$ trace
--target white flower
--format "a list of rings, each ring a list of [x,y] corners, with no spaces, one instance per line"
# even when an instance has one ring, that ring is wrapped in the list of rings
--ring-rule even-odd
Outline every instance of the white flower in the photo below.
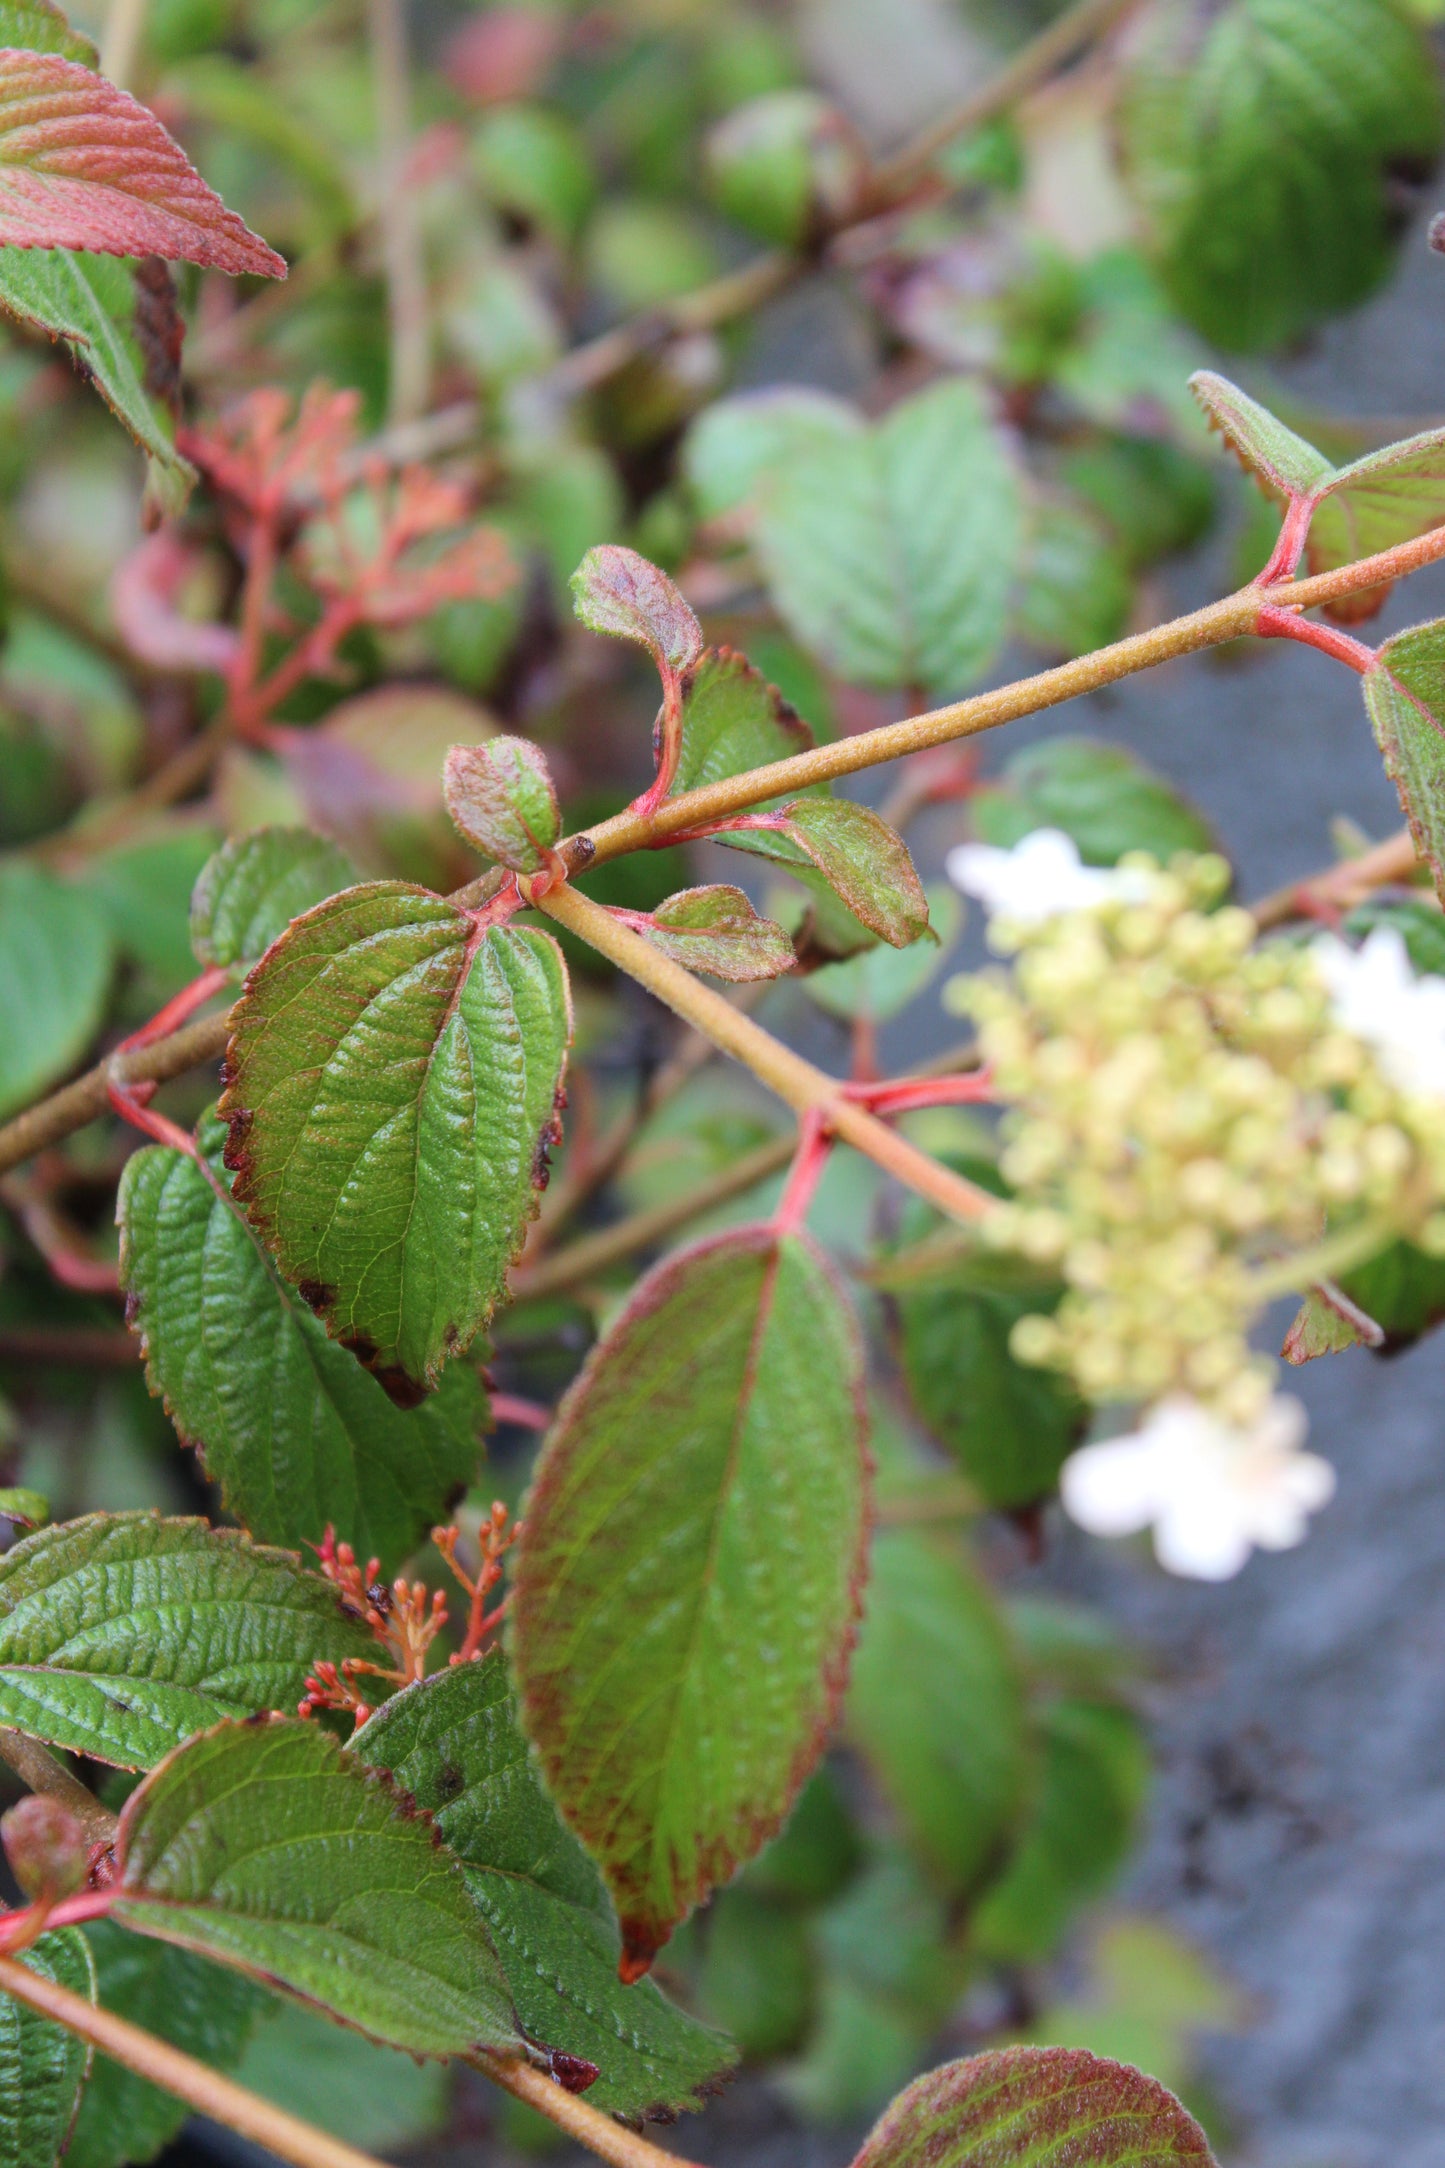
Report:
[[[1254,1424],[1242,1430],[1226,1423],[1186,1395],[1172,1395],[1151,1408],[1137,1432],[1090,1445],[1071,1456],[1061,1472],[1061,1495],[1070,1517],[1094,1534],[1119,1537],[1153,1525],[1155,1550],[1161,1564],[1172,1573],[1208,1580],[1225,1580],[1239,1571],[1255,1546],[1276,1551],[1297,1545],[1307,1532],[1308,1516],[1328,1503],[1335,1490],[1334,1470],[1320,1457],[1300,1450],[1307,1426],[1304,1408],[1293,1396],[1275,1395]]]
[[[1336,1022],[1373,1048],[1386,1075],[1403,1091],[1445,1095],[1445,977],[1413,975],[1403,937],[1396,927],[1377,926],[1357,952],[1333,935],[1322,935],[1310,945],[1315,965],[1330,995]]]
[[[1010,850],[975,842],[954,847],[944,863],[949,880],[960,890],[981,900],[989,914],[1004,917],[1019,925],[1034,925],[1060,914],[1091,907],[1116,897],[1135,898],[1147,894],[1147,875],[1083,865],[1075,841],[1060,830],[1047,828],[1033,831]]]

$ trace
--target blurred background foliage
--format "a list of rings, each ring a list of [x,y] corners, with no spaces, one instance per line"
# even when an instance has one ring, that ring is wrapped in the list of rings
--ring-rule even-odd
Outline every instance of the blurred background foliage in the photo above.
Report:
[[[1274,518],[1210,444],[1184,380],[1214,355],[1336,458],[1401,432],[1304,412],[1271,381],[1270,358],[1379,286],[1441,146],[1434,0],[1157,0],[1073,9],[1059,67],[1013,69],[1062,13],[1042,0],[675,0],[489,6],[385,0],[149,0],[130,76],[219,190],[292,264],[284,288],[183,273],[186,415],[203,419],[259,385],[353,387],[376,456],[430,460],[507,551],[501,593],[344,642],[338,672],[299,685],[272,745],[218,742],[184,794],[147,790],[219,712],[218,679],[159,659],[123,572],[141,539],[142,460],[56,347],[15,330],[0,346],[0,1119],[135,1027],[193,976],[187,904],[201,866],[225,837],[276,820],[320,826],[367,872],[454,886],[474,870],[442,813],[441,753],[506,728],[544,743],[574,828],[619,806],[648,774],[648,673],[571,622],[564,582],[590,544],[625,539],[676,575],[714,640],[743,648],[822,739],[1086,650],[1163,614],[1159,569],[1213,530],[1230,534],[1244,575],[1267,555]],[[862,1272],[875,1350],[881,1530],[844,1734],[779,1839],[668,1948],[665,1983],[735,2037],[790,2116],[857,2123],[927,2061],[1002,2037],[1071,2042],[1135,2060],[1191,2097],[1195,2034],[1244,2022],[1239,1998],[1163,1926],[1108,1908],[1149,1792],[1148,1665],[1087,1612],[1009,1593],[1084,1414],[1047,1376],[1011,1362],[1008,1327],[1058,1290],[927,1261],[928,1215],[888,1205],[865,1164],[841,1155],[819,1193],[818,1232]],[[58,1516],[96,1507],[207,1508],[205,1478],[145,1391],[115,1295],[112,1195],[129,1136],[105,1120],[0,1183],[0,1443],[4,1480],[43,1491]],[[579,954],[579,1044],[569,1136],[529,1268],[572,1233],[686,1198],[786,1133],[780,1109],[684,1047],[646,998]],[[886,781],[898,826],[941,804],[948,839],[1065,827],[1091,862],[1211,844],[1201,816],[1127,753],[1066,734],[1011,757],[926,756]],[[938,890],[939,948],[873,949],[856,921],[765,880],[758,892],[797,932],[800,973],[762,996],[768,1022],[863,1075],[946,1044],[937,992],[963,913]],[[199,1987],[188,2018],[159,1992],[150,2020],[372,2149],[464,2127],[476,2096],[293,2011],[254,2026],[256,1997],[208,2011]],[[499,1391],[550,1405],[628,1284],[623,1261],[523,1297],[497,1322],[490,1371]],[[186,515],[181,618],[225,618],[239,586],[229,535],[202,490]],[[647,910],[708,863],[673,849],[613,864],[583,883],[602,901]],[[953,1111],[913,1118],[920,1140],[993,1181],[987,1128]],[[531,1434],[502,1426],[483,1489],[521,1496]],[[99,2087],[75,2143],[88,2168],[113,2160]],[[777,1178],[686,1220],[695,1232],[764,1208]],[[194,1119],[215,1089],[199,1077],[166,1088],[169,1111]],[[556,2134],[493,2102],[519,2145]],[[100,0],[71,12],[104,40]]]

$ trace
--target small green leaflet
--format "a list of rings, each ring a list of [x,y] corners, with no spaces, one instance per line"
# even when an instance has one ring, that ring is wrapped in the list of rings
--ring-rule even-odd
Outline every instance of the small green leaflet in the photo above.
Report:
[[[71,28],[62,10],[51,0],[4,0],[0,7],[0,45],[4,48],[53,53],[92,69],[99,67],[97,48],[89,38]]]
[[[0,1038],[0,1120],[31,1102],[77,1063],[102,1021],[115,953],[109,922],[85,892],[18,858],[0,866],[0,1015],[5,1019]],[[9,252],[0,251],[0,267]]]
[[[587,2089],[588,2103],[629,2117],[692,2107],[735,2059],[728,2043],[673,2007],[649,1980],[625,1989],[616,1979],[620,1937],[597,1868],[561,1821],[543,1788],[515,1717],[504,1657],[495,1650],[480,1661],[451,1668],[395,1696],[353,1737],[351,1752],[384,1769],[432,1816],[449,1849],[461,1859],[468,1888],[487,1921],[511,1991],[520,2027],[532,2042],[595,2065],[600,2074]]]
[[[8,1995],[0,1994],[0,2168],[59,2168],[92,2063],[92,2050],[74,2035]],[[95,2003],[97,1985],[88,1947],[78,1928],[70,1928],[43,1935],[21,1955],[19,1961],[45,1979]]]
[[[676,795],[810,749],[814,735],[792,705],[738,651],[723,647],[706,650],[688,670],[682,682],[682,734],[680,755],[670,794]]]
[[[1231,450],[1263,486],[1284,497],[1317,496],[1337,472],[1327,457],[1228,379],[1214,371],[1197,371],[1190,379],[1190,387],[1212,426],[1218,429]]]
[[[916,2080],[890,2106],[867,2139],[852,2168],[1179,2168],[1179,2164],[1213,2168],[1213,2158],[1202,2130],[1164,2086],[1127,2065],[1100,2058],[1081,2048],[1010,2047],[945,2065]]]
[[[100,2004],[219,2070],[234,2068],[253,2026],[270,1999],[255,1983],[176,1947],[131,1934],[103,1918],[87,1924],[84,1932],[94,1960]],[[187,2105],[105,2056],[96,2058],[65,2159],[65,2168],[121,2168],[150,2160],[178,2132],[190,2112]]]
[[[976,792],[969,805],[978,836],[984,842],[1009,849],[1039,827],[1057,827],[1073,838],[1085,863],[1110,867],[1129,850],[1147,850],[1165,866],[1177,852],[1197,853],[1214,849],[1214,837],[1202,815],[1159,774],[1126,749],[1077,734],[1046,739],[1013,756],[995,780]]]
[[[454,1860],[437,1845],[431,1825],[381,1774],[354,1760],[317,1724],[276,1717],[259,1723],[219,1725],[174,1751],[128,1800],[117,1832],[117,1896],[112,1916],[125,1926],[187,1947],[284,1989],[380,2041],[420,2055],[444,2057],[518,2045],[507,1989],[490,1940]]]
[[[719,832],[715,840],[821,879],[861,923],[880,939],[901,949],[929,932],[927,899],[907,847],[899,836],[871,810],[845,798],[811,797],[797,799],[759,816],[747,816],[758,825]]]
[[[1437,892],[1445,900],[1445,618],[1397,634],[1378,649],[1375,663],[1361,678],[1364,700],[1387,771],[1395,785],[1419,856],[1430,864]]]
[[[352,863],[336,844],[308,829],[272,826],[232,839],[207,860],[194,887],[190,907],[190,940],[197,960],[204,965],[225,967],[241,974],[250,969],[295,918],[358,880]]]
[[[918,688],[941,697],[957,694],[984,672],[1002,644],[1022,543],[1022,505],[1014,463],[975,385],[957,377],[901,402],[879,422],[853,433],[829,434],[780,458],[760,505],[754,538],[776,606],[798,639],[844,679],[885,689]]]
[[[498,864],[524,873],[538,870],[560,835],[560,817],[555,789],[542,750],[524,738],[499,735],[482,744],[451,747],[444,765],[444,792],[448,810],[461,836]]]
[[[864,1567],[868,1464],[860,1355],[846,1295],[811,1239],[748,1226],[672,1256],[645,1278],[566,1396],[539,1463],[518,1551],[511,1622],[522,1715],[560,1810],[600,1864],[622,1920],[624,1978],[639,1977],[685,1912],[774,1835],[822,1748],[845,1677]]]
[[[1384,1327],[1331,1282],[1311,1287],[1287,1333],[1281,1349],[1282,1358],[1296,1368],[1323,1355],[1339,1353],[1358,1345],[1380,1348],[1387,1342]]]
[[[304,1298],[402,1406],[413,1406],[437,1384],[444,1362],[465,1349],[491,1314],[545,1181],[547,1149],[559,1133],[557,1111],[572,1023],[565,965],[550,934],[485,923],[412,883],[380,882],[349,890],[294,922],[253,973],[232,1017],[228,1088],[219,1108],[231,1127],[225,1157],[237,1176],[234,1195]]]
[[[1021,1675],[1008,1630],[989,1592],[957,1547],[911,1530],[885,1530],[875,1537],[870,1585],[848,1702],[848,1726],[907,1830],[953,1893],[966,1896],[986,1876],[1005,1839],[1023,1793],[1026,1770],[1025,1713]]]
[[[296,1704],[316,1660],[372,1655],[375,1645],[367,1628],[344,1613],[334,1587],[286,1553],[258,1548],[239,1533],[143,1513],[92,1515],[29,1535],[0,1558],[0,1722],[56,1745],[126,1768],[149,1767],[196,1730],[221,1718]]]
[[[593,632],[623,638],[648,648],[662,675],[677,677],[700,657],[704,644],[700,626],[692,610],[668,576],[636,552],[622,545],[602,544],[589,550],[570,580],[576,614]]]
[[[148,1378],[184,1439],[195,1447],[230,1512],[261,1541],[295,1546],[319,1544],[328,1524],[364,1558],[375,1554],[391,1574],[435,1523],[444,1520],[475,1473],[488,1409],[480,1379],[468,1362],[449,1367],[437,1392],[416,1409],[403,1410],[325,1329],[274,1267],[254,1233],[225,1198],[228,1178],[220,1157],[224,1128],[206,1117],[197,1132],[216,1184],[185,1153],[159,1146],[139,1150],[126,1162],[117,1203],[129,1321],[142,1340]]]
[[[736,983],[771,979],[795,968],[793,943],[781,925],[758,914],[743,890],[724,884],[688,889],[668,898],[651,914],[632,914],[628,921],[664,954],[687,967]]]

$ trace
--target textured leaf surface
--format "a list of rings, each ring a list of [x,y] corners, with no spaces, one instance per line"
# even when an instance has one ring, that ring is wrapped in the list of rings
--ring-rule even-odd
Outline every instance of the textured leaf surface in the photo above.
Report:
[[[981,840],[1009,848],[1040,827],[1055,827],[1071,835],[1086,863],[1111,866],[1129,850],[1147,850],[1165,865],[1176,852],[1201,852],[1214,848],[1214,837],[1202,815],[1162,777],[1126,749],[1081,736],[1062,736],[1042,741],[1011,758],[996,781],[975,794],[969,805]]]
[[[150,1384],[222,1493],[228,1510],[261,1541],[300,1546],[319,1543],[329,1522],[363,1559],[375,1554],[390,1574],[436,1522],[444,1520],[475,1473],[488,1412],[475,1369],[460,1363],[446,1372],[437,1393],[416,1409],[403,1410],[326,1330],[274,1268],[256,1236],[186,1154],[153,1146],[131,1155],[122,1178],[118,1209],[129,1320],[142,1339]],[[223,1191],[229,1179],[220,1161],[223,1127],[212,1119],[202,1123],[199,1138]]]
[[[220,1107],[231,1128],[226,1160],[237,1174],[234,1194],[304,1297],[403,1406],[435,1387],[445,1359],[464,1349],[487,1320],[536,1204],[556,1115],[571,1022],[565,968],[553,938],[537,931],[481,926],[442,899],[410,884],[386,882],[350,890],[297,920],[252,974],[233,1016],[229,1086]]]
[[[1336,472],[1313,513],[1305,553],[1305,566],[1310,573],[1321,573],[1390,548],[1445,521],[1445,431],[1433,430],[1367,455]],[[1377,613],[1390,590],[1387,585],[1336,600],[1327,613],[1339,622],[1363,622]]]
[[[794,868],[812,868],[863,925],[892,946],[905,947],[929,931],[927,899],[906,845],[898,834],[869,809],[845,798],[810,797],[793,800],[762,817],[766,825],[744,830],[721,832],[717,840]]]
[[[680,756],[671,791],[675,795],[790,756],[813,746],[813,734],[794,708],[743,655],[730,648],[707,649],[687,673],[683,682],[683,723]]]
[[[231,1964],[322,2008],[370,2036],[421,2055],[445,2056],[516,2044],[509,1999],[494,1951],[456,1863],[437,1845],[431,1825],[379,1773],[351,1758],[316,1724],[278,1718],[259,1724],[223,1724],[176,1750],[133,1794],[122,1815],[117,1841],[119,1923]]]
[[[90,39],[71,28],[62,10],[51,0],[4,0],[0,7],[0,47],[56,54],[90,68],[98,67],[98,51]]]
[[[638,642],[650,651],[659,667],[679,674],[695,662],[704,649],[703,634],[694,613],[668,576],[632,549],[604,543],[589,550],[570,581],[577,615],[592,631]]]
[[[27,327],[66,341],[76,362],[150,460],[150,478],[164,511],[179,512],[195,479],[195,469],[175,450],[173,421],[163,388],[156,383],[141,331],[145,302],[135,266],[121,260],[66,249],[0,249],[0,308]]]
[[[196,883],[190,905],[190,938],[197,960],[204,965],[249,969],[295,918],[358,880],[350,859],[332,841],[308,829],[271,826],[228,841],[206,862]]]
[[[796,636],[844,679],[881,688],[920,687],[944,697],[959,692],[986,670],[1003,637],[1022,539],[1020,496],[1013,464],[975,386],[957,378],[904,401],[869,429],[815,443],[782,460],[760,510],[756,539],[776,604]]]
[[[909,1834],[954,1891],[971,1891],[993,1863],[1022,1794],[1025,1772],[1024,1702],[1018,1668],[1005,1623],[987,1590],[957,1549],[909,1530],[885,1530],[875,1539],[870,1586],[848,1704],[848,1724]]]
[[[1190,378],[1190,386],[1209,420],[1247,469],[1271,490],[1285,496],[1311,496],[1333,477],[1335,470],[1330,460],[1227,378],[1213,371],[1200,371]]]
[[[0,867],[0,1017],[0,1120],[32,1101],[73,1067],[85,1051],[102,1018],[113,962],[113,943],[108,922],[87,894],[18,859]]]
[[[1364,700],[1388,773],[1396,788],[1419,856],[1429,863],[1438,893],[1445,900],[1445,618],[1398,634],[1381,645],[1375,665],[1361,678]]]
[[[254,1546],[241,1534],[209,1528],[205,1522],[132,1514],[90,1516],[35,1532],[0,1558],[0,1721],[41,1739],[125,1767],[149,1767],[195,1730],[224,1718],[297,1703],[314,1661],[374,1653],[368,1630],[345,1615],[332,1585],[287,1554]]]
[[[480,851],[501,865],[523,872],[537,871],[560,834],[560,815],[555,791],[543,752],[525,738],[499,735],[480,745],[451,747],[444,766],[444,788],[447,807],[459,832]]]
[[[156,255],[231,272],[285,277],[285,263],[223,205],[149,109],[85,65],[56,53],[0,49],[0,245],[24,249],[78,249],[110,255]]]
[[[1212,2164],[1212,2156],[1202,2130],[1163,2085],[1130,2067],[1098,2057],[1083,2049],[1012,2047],[943,2066],[912,2083],[892,2104],[867,2139],[852,2168],[1174,2168],[1177,2163]]]
[[[91,2050],[79,2039],[8,1995],[0,1994],[0,2168],[56,2168],[64,2152],[91,2064]],[[20,1961],[40,1976],[94,2003],[96,1997],[95,1977],[87,1944],[77,1928],[45,1934],[24,1953]]]
[[[1155,260],[1175,304],[1199,330],[1225,348],[1260,350],[1296,337],[1319,318],[1356,305],[1384,278],[1391,263],[1396,225],[1391,176],[1428,167],[1439,151],[1440,107],[1436,75],[1420,31],[1388,0],[1168,0],[1155,16],[1124,88],[1119,116],[1128,174],[1149,223]]]
[[[586,2092],[590,2104],[627,2115],[699,2106],[699,2096],[735,2059],[728,2043],[672,2006],[649,1980],[624,1988],[616,1978],[620,1936],[597,1868],[563,1823],[541,1785],[526,1740],[518,1727],[504,1657],[495,1650],[482,1661],[451,1668],[390,1700],[353,1739],[354,1754],[389,1771],[418,1805],[432,1813],[443,1839],[463,1863],[467,1884],[491,1931],[523,2031],[534,2042],[593,2063],[601,2073]]]
[[[685,966],[734,982],[766,980],[792,970],[795,960],[793,944],[781,925],[758,914],[743,891],[725,884],[690,889],[665,900],[638,928],[655,947]]]
[[[627,1971],[641,1971],[687,1909],[774,1834],[821,1748],[846,1671],[862,1573],[868,1495],[860,1359],[843,1292],[809,1239],[748,1227],[680,1253],[652,1271],[593,1354],[564,1402],[539,1464],[520,1547],[511,1619],[523,1716],[560,1809],[600,1863],[620,1913]]]
[[[95,1963],[100,2004],[219,2070],[233,2069],[269,1997],[255,1983],[179,1948],[131,1934],[108,1920],[89,1923],[84,1931]],[[66,2168],[121,2168],[148,2161],[178,2132],[190,2112],[187,2105],[107,2057],[95,2059],[66,2158]]]

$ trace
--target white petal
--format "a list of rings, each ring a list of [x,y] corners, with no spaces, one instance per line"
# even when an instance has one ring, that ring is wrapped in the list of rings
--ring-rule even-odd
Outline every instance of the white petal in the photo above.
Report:
[[[1166,1570],[1179,1576],[1213,1581],[1229,1579],[1239,1572],[1250,1556],[1251,1544],[1222,1498],[1206,1503],[1196,1499],[1171,1505],[1158,1522],[1154,1538],[1156,1555]]]
[[[1065,1462],[1060,1479],[1060,1494],[1067,1513],[1080,1526],[1099,1536],[1119,1536],[1137,1532],[1150,1525],[1159,1507],[1161,1466],[1156,1447],[1147,1439],[1131,1434],[1081,1448]]]

